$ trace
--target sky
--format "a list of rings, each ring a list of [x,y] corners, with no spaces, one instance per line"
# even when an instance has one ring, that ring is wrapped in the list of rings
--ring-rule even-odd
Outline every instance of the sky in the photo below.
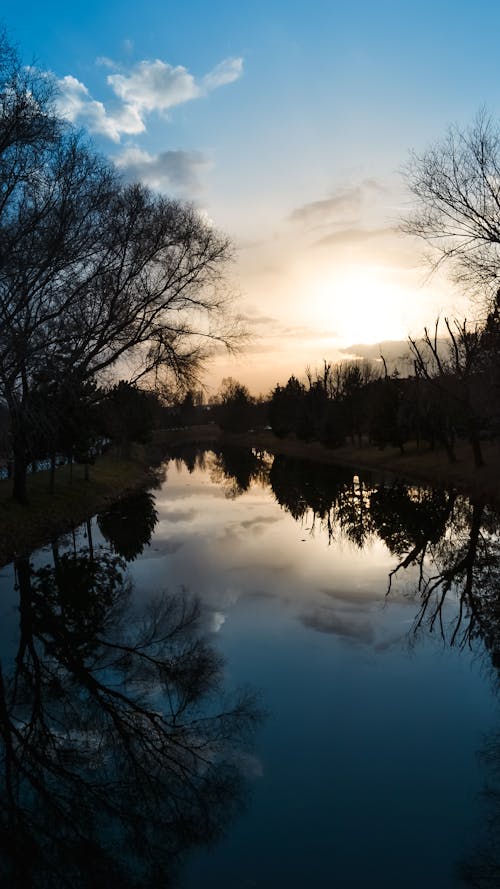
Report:
[[[364,352],[362,347],[418,335],[439,315],[470,316],[471,308],[444,276],[430,278],[422,260],[422,246],[397,230],[411,203],[403,172],[411,151],[420,152],[443,137],[449,125],[467,126],[483,106],[495,119],[500,111],[500,86],[497,36],[500,25],[500,4],[419,0],[411,5],[391,0],[354,0],[350,3],[291,0],[254,0],[250,3],[105,0],[76,3],[3,0],[0,16],[23,59],[53,73],[59,82],[61,111],[78,125],[89,130],[98,146],[129,179],[139,178],[156,189],[193,202],[235,245],[235,260],[228,271],[239,311],[252,335],[244,352],[234,359],[218,354],[206,376],[209,395],[217,390],[223,377],[233,375],[257,394],[322,362]]]

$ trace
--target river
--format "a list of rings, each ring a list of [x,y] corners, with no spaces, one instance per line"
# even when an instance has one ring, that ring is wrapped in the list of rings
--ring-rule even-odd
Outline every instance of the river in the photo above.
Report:
[[[3,877],[5,885],[64,886],[177,886],[181,889],[256,887],[382,887],[386,889],[498,885],[500,822],[498,672],[500,664],[500,518],[493,511],[452,493],[411,485],[379,475],[243,450],[204,451],[193,446],[172,452],[160,474],[157,488],[121,503],[2,572],[0,725],[3,739]]]

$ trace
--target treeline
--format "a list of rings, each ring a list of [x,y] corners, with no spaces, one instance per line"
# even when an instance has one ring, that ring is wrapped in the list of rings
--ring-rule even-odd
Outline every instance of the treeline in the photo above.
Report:
[[[484,464],[482,439],[497,436],[500,430],[500,294],[485,322],[481,324],[445,320],[442,336],[437,321],[433,331],[426,329],[422,340],[409,339],[408,347],[413,359],[413,373],[403,378],[397,371],[389,374],[383,357],[377,365],[366,361],[347,361],[336,364],[325,362],[319,371],[307,371],[303,381],[292,375],[285,385],[277,385],[266,398],[253,399],[246,387],[232,379],[225,380],[221,392],[213,400],[209,416],[226,431],[242,432],[267,426],[279,437],[293,436],[303,441],[318,440],[328,447],[337,447],[347,443],[398,447],[402,452],[409,441],[432,448],[443,448],[451,462],[456,461],[456,444],[459,439],[469,441],[476,466]]]

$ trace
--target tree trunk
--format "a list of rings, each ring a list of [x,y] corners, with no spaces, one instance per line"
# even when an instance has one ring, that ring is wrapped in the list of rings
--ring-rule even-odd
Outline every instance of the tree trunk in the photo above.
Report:
[[[476,469],[485,466],[482,450],[479,435],[475,431],[470,433],[469,439],[471,444],[474,458],[474,462]]]
[[[50,466],[49,487],[49,491],[52,495],[54,493],[55,483],[55,474],[56,460],[56,456],[53,452],[50,457]]]
[[[447,456],[450,463],[456,463],[457,459],[453,446],[449,440],[445,435],[442,439],[442,442]]]
[[[24,504],[28,504],[27,489],[27,463],[24,448],[20,447],[15,447],[14,452],[13,483],[13,498],[19,503]]]
[[[24,504],[28,503],[27,490],[27,478],[28,456],[27,440],[25,424],[23,413],[23,408],[9,403],[9,409],[11,417],[11,426],[13,457],[13,498],[18,502]]]

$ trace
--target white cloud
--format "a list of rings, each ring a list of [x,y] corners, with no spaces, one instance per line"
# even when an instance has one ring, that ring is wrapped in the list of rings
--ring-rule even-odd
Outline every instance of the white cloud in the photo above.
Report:
[[[174,106],[198,97],[201,93],[200,87],[196,83],[195,78],[182,66],[174,67],[158,59],[152,62],[143,61],[136,65],[129,74],[118,74],[108,75],[107,81],[117,96],[126,103],[130,103],[141,112],[164,111]]]
[[[209,167],[210,163],[201,152],[191,151],[167,151],[152,155],[137,147],[129,147],[115,158],[115,164],[122,171],[126,178],[132,181],[140,180],[154,189],[162,191],[169,190],[173,187],[183,191],[193,192],[200,189],[198,174]]]
[[[116,108],[109,109],[91,96],[86,86],[69,74],[59,81],[60,94],[59,103],[60,110],[70,121],[82,123],[89,128],[90,132],[105,136],[118,143],[122,135],[136,135],[146,130],[145,119],[152,112],[164,113],[174,107],[205,95],[214,90],[238,79],[242,73],[244,61],[240,58],[230,58],[223,61],[198,81],[184,66],[173,66],[161,60],[141,61],[127,71],[108,74],[106,81],[120,103]],[[96,61],[98,65],[109,69],[118,67],[113,60],[103,56]]]
[[[138,112],[133,106],[126,104],[111,112],[107,111],[103,103],[92,99],[85,85],[72,76],[68,75],[59,81],[59,90],[58,105],[60,113],[72,122],[78,122],[87,126],[90,132],[106,136],[115,142],[119,142],[122,134],[137,135],[145,130],[145,125]]]

